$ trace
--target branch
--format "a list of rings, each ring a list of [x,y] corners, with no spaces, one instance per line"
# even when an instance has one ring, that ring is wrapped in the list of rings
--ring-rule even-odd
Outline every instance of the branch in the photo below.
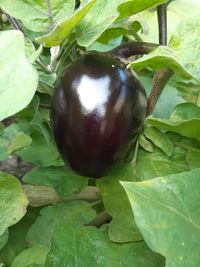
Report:
[[[10,23],[15,29],[20,31],[23,32],[17,21],[12,17],[6,13],[4,13]]]
[[[47,109],[51,109],[51,105],[41,103],[40,102],[39,107]]]
[[[50,31],[54,29],[53,28],[55,27],[55,22],[53,16],[51,5],[51,2],[48,0],[46,0],[46,1],[48,8],[48,14],[50,21],[51,26],[50,27]]]
[[[114,49],[109,52],[114,55],[123,58],[127,58],[136,55],[140,55],[147,54],[151,52],[156,48],[158,47],[158,45],[153,43],[141,42],[128,42],[130,43],[123,44]]]
[[[91,186],[86,187],[86,189],[79,193],[75,194],[71,195],[73,196],[63,198],[59,196],[55,189],[52,188],[47,186],[27,185],[22,185],[23,189],[29,201],[29,205],[35,207],[47,205],[56,203],[61,202],[65,202],[77,200],[83,200],[91,202],[97,201],[101,199],[101,195],[99,190],[97,187]]]
[[[154,74],[152,88],[151,92],[148,98],[148,102],[147,115],[148,116],[152,113],[162,92],[167,83],[174,73],[171,69],[167,68],[165,68],[158,71]]]
[[[112,217],[105,211],[102,212],[98,214],[97,215],[95,219],[86,225],[87,226],[94,226],[98,228],[102,226],[102,225],[111,221],[112,219]]]
[[[167,45],[167,3],[163,3],[165,4],[162,4],[158,6],[157,7],[158,26],[159,30],[159,44],[165,46]]]

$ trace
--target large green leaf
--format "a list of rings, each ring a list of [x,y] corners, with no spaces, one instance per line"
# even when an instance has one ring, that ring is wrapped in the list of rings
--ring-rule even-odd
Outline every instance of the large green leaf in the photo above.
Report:
[[[21,262],[26,262],[26,258],[32,263],[37,263],[37,258],[34,259],[32,256],[32,248],[35,255],[37,255],[41,246],[43,251],[39,254],[41,262],[46,258],[48,251],[50,250],[52,237],[55,231],[61,227],[65,223],[72,223],[74,227],[77,225],[81,226],[82,224],[86,224],[93,220],[95,216],[95,211],[91,207],[89,203],[82,201],[77,201],[66,204],[67,203],[56,204],[58,205],[44,207],[40,212],[40,216],[36,219],[35,223],[31,226],[27,234],[27,243],[31,250],[26,250],[22,252],[19,256],[18,260],[21,264]]]
[[[150,248],[166,257],[166,267],[196,267],[200,265],[199,249],[200,243],[200,212],[199,208],[200,196],[200,169],[192,171],[158,178],[151,180],[136,183],[122,182],[131,204],[134,214],[136,222]]]
[[[12,31],[6,31],[0,32],[0,60],[1,64],[0,75],[0,97],[1,101],[0,112],[0,121],[7,117],[11,116],[24,108],[28,105],[32,98],[36,90],[38,82],[38,75],[35,69],[29,62],[25,55],[24,36],[20,31],[10,30]]]
[[[150,68],[155,71],[156,70],[163,69],[161,68],[167,67],[171,68],[176,74],[181,76],[186,79],[190,79],[194,78],[193,73],[191,73],[187,67],[187,64],[183,62],[183,60],[181,56],[176,54],[176,51],[173,51],[170,47],[160,46],[153,51],[147,55],[146,55],[131,63],[130,66],[136,70],[140,70],[144,68]]]
[[[48,253],[48,247],[38,246],[36,247],[28,248],[21,252],[14,260],[11,265],[11,267],[28,267],[33,266],[32,264],[39,266],[44,266],[46,258],[46,254]]]
[[[77,266],[82,267],[88,266],[95,267],[109,267],[113,266],[126,267],[128,266],[133,267],[164,267],[164,259],[160,256],[151,252],[144,242],[136,242],[122,245],[113,243],[109,240],[106,227],[102,228],[99,230],[93,227],[75,226],[72,224],[66,224],[62,226],[54,233],[50,252],[47,258],[45,266],[48,267],[62,267],[66,266],[71,267]]]
[[[143,239],[134,222],[132,219],[131,212],[131,208],[128,201],[127,197],[124,193],[123,189],[120,184],[118,180],[131,181],[135,181],[134,171],[131,164],[121,164],[121,165],[114,167],[112,171],[105,177],[104,177],[96,182],[101,192],[105,208],[108,213],[112,216],[112,220],[109,226],[109,236],[112,241],[121,243],[126,242],[134,241]]]
[[[196,118],[188,120],[179,121],[175,121],[166,119],[162,119],[150,117],[147,118],[147,123],[158,128],[169,131],[178,133],[182,135],[183,136],[195,139],[199,141],[200,141],[200,119],[196,119]]]
[[[173,156],[169,157],[159,149],[155,147],[153,152],[151,153],[147,152],[143,149],[139,149],[138,158],[136,164],[136,173],[139,179],[144,180],[151,179],[157,177],[185,171],[190,170],[189,166],[187,165],[186,158],[187,151],[185,148],[179,147],[174,147],[174,149]]]
[[[0,262],[5,264],[6,266],[10,266],[13,261],[17,255],[27,248],[26,239],[25,239],[27,231],[35,219],[38,214],[38,209],[34,208],[28,208],[26,215],[18,223],[14,225],[9,228],[9,237],[8,241],[6,245],[3,249],[0,250]]]
[[[30,247],[40,245],[50,247],[51,243],[51,238],[55,230],[65,223],[80,224],[85,224],[90,222],[95,216],[95,212],[91,208],[89,203],[82,201],[78,201],[65,204],[63,203],[52,206],[44,207],[40,212],[40,216],[36,220],[29,230],[27,234],[27,241]]]
[[[85,5],[80,7],[76,12],[69,17],[58,24],[56,26],[50,33],[37,39],[40,42],[44,43],[44,45],[49,47],[59,45],[65,40],[76,26],[83,18],[88,12],[95,2],[97,0],[89,0]]]
[[[88,182],[88,179],[84,177],[78,175],[74,172],[72,171],[70,167],[50,167],[44,168],[40,167],[36,167],[29,172],[23,177],[23,181],[26,183],[37,185],[46,185],[51,187],[55,189],[61,197],[66,197],[74,193],[75,193],[79,192],[85,188]]]
[[[10,226],[17,223],[25,214],[26,212],[26,208],[28,204],[28,201],[22,189],[20,182],[13,176],[3,172],[0,172],[0,200],[1,198],[0,207],[0,235],[3,234],[6,229]]]
[[[34,0],[28,0],[30,1],[22,0],[0,0],[0,6],[5,12],[14,17],[22,21],[25,26],[33,31],[38,32],[48,32],[51,28],[64,19],[72,14],[74,10],[74,0],[67,0],[69,1],[61,0],[46,1]]]
[[[5,246],[8,241],[9,233],[7,228],[2,235],[0,237],[0,250]]]

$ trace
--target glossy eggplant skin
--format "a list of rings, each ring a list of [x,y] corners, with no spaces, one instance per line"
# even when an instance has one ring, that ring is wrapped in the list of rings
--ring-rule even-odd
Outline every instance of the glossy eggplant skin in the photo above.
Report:
[[[101,177],[105,172],[108,167],[119,159],[124,155],[124,150],[137,135],[141,131],[146,113],[147,103],[146,93],[138,78],[117,59],[108,55],[97,53],[88,54],[73,62],[65,71],[57,84],[53,98],[51,115],[53,132],[58,149],[63,159],[67,163],[77,172],[84,176],[95,178]]]

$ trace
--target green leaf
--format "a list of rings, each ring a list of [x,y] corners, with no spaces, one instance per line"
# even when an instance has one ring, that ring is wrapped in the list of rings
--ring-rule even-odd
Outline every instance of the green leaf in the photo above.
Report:
[[[144,180],[151,179],[156,177],[163,176],[175,173],[177,173],[189,170],[189,166],[187,165],[186,158],[186,153],[187,153],[186,149],[185,149],[181,147],[174,147],[174,151],[173,156],[169,157],[159,149],[155,147],[153,152],[151,153],[144,151],[146,150],[140,149],[139,151],[137,160],[136,165],[136,172],[137,176],[140,180]]]
[[[67,1],[63,0],[43,1],[35,0],[37,1],[15,0],[16,1],[8,0],[0,0],[0,6],[5,12],[14,17],[22,21],[25,26],[33,31],[38,32],[47,32],[54,26],[61,21],[67,17],[71,16],[74,10],[74,0],[69,0]],[[47,6],[49,2],[49,7]]]
[[[176,30],[172,36],[169,43],[169,47],[175,52],[177,56],[181,58],[181,63],[187,70],[195,79],[200,80],[200,76],[199,69],[200,61],[199,57],[200,49],[199,45],[200,23],[200,14],[197,15],[193,14],[192,20],[190,15],[185,19],[181,21]]]
[[[135,180],[134,172],[133,168],[131,164],[120,164],[114,167],[109,173],[106,177],[104,177],[97,181],[97,185],[101,192],[105,208],[108,213],[112,216],[112,220],[109,225],[109,236],[112,241],[121,243],[126,242],[134,241],[143,239],[134,222],[132,219],[131,213],[131,209],[127,198],[118,180],[131,181]]]
[[[2,161],[7,159],[9,155],[10,154],[15,151],[31,144],[32,140],[30,137],[23,132],[21,130],[19,126],[15,123],[14,123],[9,126],[3,129],[0,133],[0,160]]]
[[[80,7],[75,13],[66,19],[56,25],[56,27],[48,34],[37,39],[37,41],[42,42],[45,46],[49,47],[59,45],[64,42],[69,35],[76,26],[84,17],[88,12],[95,2],[97,0],[89,0],[85,5]]]
[[[31,145],[27,147],[17,151],[16,154],[20,156],[24,161],[27,161],[43,167],[54,166],[63,166],[64,164],[60,157],[56,147],[52,139],[51,142],[47,144],[43,136],[37,132],[33,132],[31,135],[32,141]]]
[[[90,46],[94,41],[98,39],[103,32],[118,18],[121,12],[120,18],[123,17],[132,15],[140,11],[145,9],[156,5],[156,4],[164,2],[164,0],[155,0],[157,1],[152,0],[148,1],[136,0],[129,1],[125,0],[114,0],[110,1],[104,0],[97,0],[93,6],[90,11],[84,18],[78,26],[77,29],[77,34],[76,34],[79,45],[86,47]]]
[[[37,247],[28,248],[20,253],[14,260],[11,265],[11,267],[28,267],[36,264],[44,266],[46,257],[46,253],[47,254],[49,249],[46,247],[41,246],[37,246]]]
[[[29,230],[27,234],[27,241],[30,248],[36,248],[36,252],[38,251],[37,247],[43,247],[45,248],[40,255],[41,259],[45,259],[49,250],[50,250],[52,237],[55,231],[61,227],[65,223],[72,223],[75,228],[76,225],[80,225],[88,223],[93,220],[95,215],[95,211],[91,207],[89,203],[82,201],[76,201],[67,204],[65,203],[57,204],[53,206],[49,206],[45,207],[40,211],[40,216],[36,220]],[[28,253],[28,257],[32,260],[32,263],[36,263],[37,258],[34,260],[31,256],[31,249]],[[23,253],[20,257],[24,258]]]
[[[147,123],[160,129],[178,133],[183,136],[196,139],[196,140],[200,141],[200,119],[193,119],[181,121],[180,122],[164,119],[155,118],[151,117],[148,117],[146,121],[147,121]]]
[[[6,245],[3,249],[0,250],[0,262],[5,264],[7,266],[11,266],[11,264],[17,255],[27,248],[26,238],[26,234],[28,229],[32,225],[38,214],[38,209],[29,207],[25,216],[18,223],[14,225],[9,228],[9,237],[8,241]]]
[[[104,31],[115,21],[119,14],[117,9],[119,5],[123,2],[125,1],[121,0],[115,0],[111,1],[103,0],[97,0],[93,6],[90,11],[83,19],[77,28],[77,33],[76,33],[78,44],[86,47],[90,45],[96,40],[97,40]]]
[[[2,235],[7,228],[12,225],[17,223],[25,214],[26,212],[26,208],[28,204],[28,201],[23,191],[22,190],[20,182],[13,176],[3,172],[0,172],[0,200],[1,198],[0,207],[0,235]]]
[[[42,134],[45,140],[48,145],[51,145],[52,141],[52,135],[50,131],[49,125],[43,120],[41,114],[39,110],[37,110],[34,115],[33,120],[32,118],[31,124],[34,128],[35,129],[40,133]]]
[[[51,243],[51,238],[55,230],[65,223],[72,223],[73,225],[80,224],[84,224],[89,223],[93,218],[94,220],[95,212],[91,208],[89,203],[82,201],[77,201],[66,204],[63,203],[52,206],[43,207],[40,212],[40,216],[36,219],[35,223],[32,225],[27,234],[27,241],[30,247],[36,246],[40,245],[43,246],[50,247]]]
[[[30,184],[37,185],[46,185],[51,187],[55,189],[61,197],[66,197],[75,193],[79,192],[85,188],[88,182],[88,178],[82,177],[73,172],[70,167],[50,167],[44,168],[40,167],[36,167],[29,172],[23,177],[23,181]]]
[[[197,0],[190,0],[192,1],[184,0],[177,0],[175,1],[171,1],[170,5],[168,5],[167,10],[167,15],[168,19],[167,24],[167,32],[169,40],[174,33],[179,23],[190,14],[192,14],[196,12],[196,10],[199,10],[200,6],[200,2]],[[142,26],[142,31],[138,32],[142,40],[148,42],[157,42],[159,33],[158,34],[158,29],[157,25],[158,25],[156,8],[152,9],[147,9],[139,14],[139,16],[137,15],[132,18],[133,19],[137,20]]]
[[[0,250],[5,246],[8,241],[9,233],[7,228],[2,235],[0,237]]]
[[[45,266],[50,267],[64,266],[63,263],[66,262],[68,267],[80,266],[81,267],[89,266],[96,267],[109,267],[113,266],[128,267],[126,266],[135,267],[144,267],[146,266],[151,267],[164,267],[164,261],[162,257],[150,251],[144,242],[136,242],[122,245],[116,244],[110,241],[107,234],[107,229],[106,227],[99,229],[99,230],[93,227],[75,226],[72,224],[64,224],[54,233],[50,253],[48,254]]]
[[[146,127],[144,133],[145,136],[150,140],[158,147],[168,156],[171,156],[173,153],[173,145],[171,141],[167,135],[158,129],[154,127]]]
[[[195,118],[200,119],[200,107],[196,105],[193,103],[185,102],[187,103],[184,103],[177,105],[170,117],[171,120],[176,121],[181,121],[193,119]]]
[[[174,71],[177,75],[179,75],[185,79],[188,79],[197,78],[193,76],[193,72],[192,74],[187,67],[187,64],[183,62],[182,57],[174,51],[169,47],[160,46],[153,51],[147,55],[146,55],[131,63],[132,64],[128,65],[136,70],[140,70],[144,68],[150,68],[155,71],[163,68],[168,67]]]
[[[0,60],[1,64],[0,75],[0,93],[1,97],[0,116],[0,121],[16,113],[26,107],[30,102],[36,90],[38,82],[38,75],[35,69],[29,62],[25,55],[25,51],[24,40],[23,34],[19,31],[12,30],[10,31],[6,31],[0,32]]]
[[[195,267],[200,265],[199,249],[200,241],[200,214],[199,210],[200,194],[200,169],[192,171],[158,178],[151,180],[136,183],[122,182],[122,184],[125,189],[131,204],[137,224],[150,248],[166,257],[166,267]]]
[[[41,70],[39,70],[39,83],[37,91],[42,92],[40,93],[45,93],[51,96],[53,95],[53,92],[54,86],[57,76],[55,73],[48,73]]]
[[[200,149],[190,148],[192,149],[188,149],[186,160],[191,170],[198,168],[200,168]]]
[[[149,152],[153,152],[154,148],[152,143],[146,139],[144,135],[140,135],[139,140],[139,145],[145,150]]]
[[[183,136],[195,139],[199,141],[200,141],[200,107],[199,107],[192,103],[182,103],[178,105],[177,105],[171,115],[170,119],[162,119],[150,117],[147,118],[147,123],[158,128],[163,129],[169,131],[178,133]]]
[[[137,13],[142,11],[143,10],[150,8],[152,8],[156,6],[165,2],[167,1],[165,0],[150,0],[146,1],[142,0],[130,0],[124,3],[119,6],[120,17],[119,17],[120,19],[125,17],[130,16]]]
[[[23,147],[25,147],[31,144],[32,140],[30,137],[22,132],[19,132],[18,134],[12,141],[8,148],[8,153],[11,154],[12,152],[22,148]]]
[[[196,140],[184,137],[175,133],[171,133],[173,132],[169,133],[168,134],[174,145],[185,150],[186,154],[185,160],[190,170],[197,169],[195,168],[200,168],[200,163],[199,159],[200,155],[200,142],[196,141]]]

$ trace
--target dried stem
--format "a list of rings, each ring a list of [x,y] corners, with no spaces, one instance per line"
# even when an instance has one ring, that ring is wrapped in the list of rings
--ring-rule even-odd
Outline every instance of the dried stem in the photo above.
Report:
[[[69,197],[63,198],[59,196],[55,189],[51,188],[47,186],[27,185],[23,185],[23,189],[29,201],[29,205],[35,207],[61,202],[65,202],[77,200],[83,200],[91,202],[97,201],[101,199],[101,195],[99,190],[97,187],[91,186],[86,187],[86,189],[79,193],[73,195]]]

